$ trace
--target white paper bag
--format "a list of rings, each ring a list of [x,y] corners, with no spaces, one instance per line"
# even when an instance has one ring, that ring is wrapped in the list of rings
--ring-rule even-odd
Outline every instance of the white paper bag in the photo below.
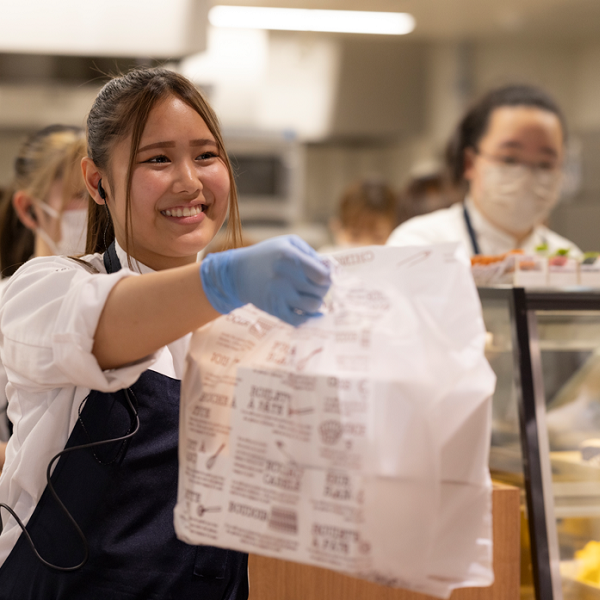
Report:
[[[249,305],[217,320],[192,335],[182,393],[180,432],[180,477],[175,519],[176,534],[187,543],[213,545],[321,566],[388,585],[448,598],[453,588],[492,584],[491,486],[487,464],[490,434],[490,401],[496,379],[484,356],[485,332],[478,295],[470,273],[470,262],[461,246],[448,244],[414,248],[369,247],[335,253],[334,281],[323,316],[295,329]]]

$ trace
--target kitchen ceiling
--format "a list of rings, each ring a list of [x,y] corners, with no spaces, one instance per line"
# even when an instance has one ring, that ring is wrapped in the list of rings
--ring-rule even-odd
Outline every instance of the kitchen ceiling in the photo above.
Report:
[[[410,12],[416,19],[417,27],[410,37],[452,39],[468,37],[499,36],[506,34],[541,37],[575,37],[600,35],[600,2],[595,0],[379,0],[297,0],[290,2],[279,0],[214,0],[214,4],[343,10],[365,10],[399,12]]]
[[[408,12],[416,18],[416,29],[407,36],[380,36],[397,40],[457,40],[483,38],[529,37],[550,39],[565,38],[578,41],[600,37],[600,0],[277,0],[168,0],[168,10],[163,10],[164,0],[96,0],[93,11],[79,0],[57,0],[53,5],[41,0],[0,0],[3,7],[0,23],[0,52],[81,56],[126,56],[176,58],[200,51],[205,47],[206,13],[211,4],[345,10],[367,10],[385,12]],[[133,30],[131,22],[137,22]]]

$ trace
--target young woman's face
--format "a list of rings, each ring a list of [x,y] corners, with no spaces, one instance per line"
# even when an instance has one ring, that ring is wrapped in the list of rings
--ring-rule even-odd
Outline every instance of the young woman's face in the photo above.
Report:
[[[469,181],[471,198],[486,217],[497,226],[516,237],[528,235],[532,228],[545,219],[557,200],[559,194],[563,153],[563,133],[560,120],[554,113],[534,107],[522,106],[507,106],[495,109],[490,117],[488,126],[476,149],[469,148],[465,153],[465,178]]]
[[[205,122],[197,112],[175,96],[169,96],[151,110],[139,144],[139,149],[134,161],[131,191],[132,245],[129,249],[135,259],[156,270],[184,265],[196,261],[197,253],[205,247],[219,230],[226,217],[230,187],[228,170],[220,157],[217,145]],[[111,161],[111,181],[117,189],[109,191],[109,200],[117,241],[125,249],[125,210],[126,180],[131,142],[130,136],[116,144]]]
[[[471,182],[471,187],[477,186],[481,164],[487,160],[508,164],[520,163],[549,170],[559,168],[563,155],[563,134],[560,120],[554,113],[534,107],[522,106],[507,106],[495,109],[490,116],[487,130],[479,141],[477,154],[473,153],[467,163],[465,178]]]

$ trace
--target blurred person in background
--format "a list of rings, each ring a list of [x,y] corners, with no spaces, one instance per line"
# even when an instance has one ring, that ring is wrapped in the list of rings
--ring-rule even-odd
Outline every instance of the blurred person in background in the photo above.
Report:
[[[13,180],[3,196],[0,206],[0,268],[2,278],[10,277],[27,259],[38,256],[82,254],[85,249],[85,234],[87,222],[87,195],[81,174],[80,162],[86,151],[84,131],[80,128],[62,125],[52,125],[37,132],[26,140],[15,159]]]
[[[490,91],[471,107],[460,122],[447,148],[447,161],[452,184],[464,187],[464,201],[426,215],[416,217],[400,225],[389,238],[388,245],[404,246],[459,241],[463,242],[471,255],[498,255],[517,248],[532,252],[543,247],[548,254],[567,249],[572,257],[582,254],[573,243],[548,229],[544,224],[560,196],[566,129],[564,116],[555,101],[541,89],[527,85],[510,85]]]
[[[329,227],[335,244],[321,247],[318,252],[326,253],[358,246],[375,245],[383,245],[399,221],[397,198],[389,186],[382,181],[375,179],[360,180],[348,186],[343,192],[339,202],[336,216],[330,220]]]
[[[416,164],[411,171],[409,179],[400,192],[399,197],[399,202],[403,212],[406,216],[405,221],[412,217],[427,214],[450,206],[459,200],[459,191],[451,183],[444,167],[436,161],[425,161]]]
[[[87,193],[81,172],[81,160],[86,154],[84,130],[76,127],[60,125],[52,125],[35,133],[26,140],[15,159],[13,181],[3,193],[0,202],[0,268],[1,272],[0,291],[1,295],[11,275],[30,258],[57,254],[74,255],[83,253],[85,249],[85,235],[87,223]],[[6,414],[7,405],[5,390],[7,381],[4,368],[0,362],[0,471],[4,463],[5,449],[11,426]]]

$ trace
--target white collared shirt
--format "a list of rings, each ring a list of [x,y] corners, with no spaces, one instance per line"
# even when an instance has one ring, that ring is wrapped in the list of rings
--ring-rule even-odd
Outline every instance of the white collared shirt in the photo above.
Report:
[[[149,268],[134,261],[133,271],[128,269],[127,254],[117,244],[116,251],[123,268],[116,273],[106,274],[101,253],[82,258],[101,273],[93,273],[74,260],[56,256],[31,259],[11,277],[5,289],[0,306],[0,356],[7,373],[8,415],[13,424],[13,434],[7,446],[5,467],[0,478],[0,501],[12,507],[26,525],[46,485],[46,469],[51,458],[63,449],[76,421],[80,405],[92,389],[107,392],[116,391],[132,385],[145,370],[149,369],[176,379],[181,379],[190,335],[185,336],[144,359],[121,368],[102,371],[92,353],[93,340],[99,318],[107,298],[116,283],[126,277],[153,271]],[[0,567],[4,562],[21,534],[21,529],[4,509],[0,509],[4,528],[0,536]]]
[[[387,245],[396,246],[425,245],[458,241],[463,243],[472,257],[474,250],[464,217],[463,203],[457,203],[446,209],[442,209],[425,215],[415,217],[403,223],[393,231],[388,240]],[[515,249],[515,239],[505,232],[499,229],[486,219],[469,198],[465,202],[481,254],[486,255],[497,255]],[[527,252],[534,252],[537,247],[547,243],[549,253],[553,253],[560,249],[569,249],[571,256],[578,257],[583,253],[576,245],[543,225],[538,225],[519,247]]]
[[[10,434],[9,429],[9,425],[7,417],[7,412],[8,404],[5,391],[7,382],[6,372],[0,360],[0,442],[6,442],[9,438]],[[10,279],[10,278],[7,277],[0,280],[0,300]]]

